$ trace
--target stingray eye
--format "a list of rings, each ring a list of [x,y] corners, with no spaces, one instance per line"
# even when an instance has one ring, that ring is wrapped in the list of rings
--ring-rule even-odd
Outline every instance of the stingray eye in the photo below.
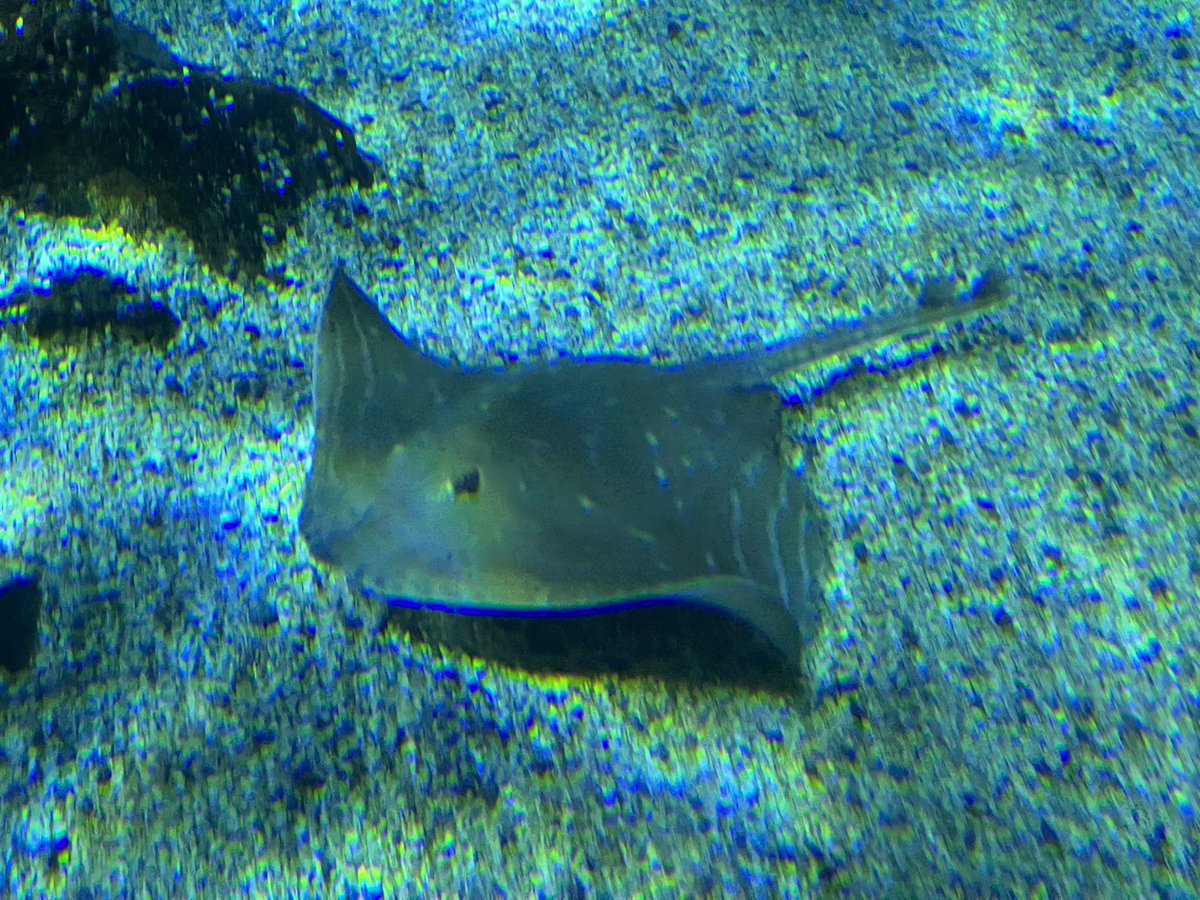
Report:
[[[478,494],[481,484],[481,477],[478,468],[473,468],[458,476],[453,483],[453,492],[456,499],[473,498]]]

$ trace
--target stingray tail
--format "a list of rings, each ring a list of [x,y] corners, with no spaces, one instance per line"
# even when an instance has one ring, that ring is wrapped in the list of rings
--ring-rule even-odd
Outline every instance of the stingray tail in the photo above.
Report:
[[[805,336],[748,357],[743,355],[718,359],[711,364],[728,383],[736,387],[751,388],[767,386],[771,379],[783,373],[890,339],[904,338],[983,314],[1001,307],[1010,299],[1006,275],[1002,271],[990,270],[981,275],[964,295],[959,296],[944,282],[930,284],[923,292],[917,308],[860,325],[841,328],[818,337]]]

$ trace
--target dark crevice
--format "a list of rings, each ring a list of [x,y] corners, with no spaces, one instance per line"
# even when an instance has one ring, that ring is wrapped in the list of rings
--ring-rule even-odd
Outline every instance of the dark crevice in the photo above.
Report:
[[[50,291],[33,291],[26,300],[27,310],[24,324],[30,335],[39,338],[60,337],[69,341],[93,333],[102,334],[109,330],[115,337],[125,338],[134,342],[164,345],[174,339],[180,328],[180,322],[166,306],[120,280],[92,271],[82,271],[55,281]]]

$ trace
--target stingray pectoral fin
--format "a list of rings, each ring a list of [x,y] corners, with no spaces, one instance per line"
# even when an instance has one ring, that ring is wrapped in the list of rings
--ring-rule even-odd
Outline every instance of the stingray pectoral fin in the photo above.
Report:
[[[794,615],[787,607],[779,595],[744,579],[730,578],[705,581],[688,589],[684,594],[685,598],[723,611],[750,624],[769,640],[784,656],[792,667],[798,671],[801,669],[804,648],[813,635],[806,633],[803,623],[807,618]],[[817,618],[814,614],[811,618],[814,625]]]

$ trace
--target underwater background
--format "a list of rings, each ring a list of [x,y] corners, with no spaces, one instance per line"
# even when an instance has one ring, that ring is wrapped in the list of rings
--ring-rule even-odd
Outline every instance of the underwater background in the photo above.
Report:
[[[1197,897],[1200,528],[1196,369],[1200,361],[1200,74],[1194,8],[1179,2],[629,2],[625,0],[348,0],[0,3],[0,555],[0,896],[985,896]],[[827,519],[831,552],[820,619],[799,678],[783,675],[769,645],[737,624],[690,610],[503,625],[387,609],[311,559],[297,525],[313,441],[312,348],[329,277],[342,264],[398,328],[433,355],[474,364],[614,353],[674,362],[768,345],[911,308],[926,285],[1006,271],[1013,302],[986,317],[780,378],[780,452],[793,455]]]

